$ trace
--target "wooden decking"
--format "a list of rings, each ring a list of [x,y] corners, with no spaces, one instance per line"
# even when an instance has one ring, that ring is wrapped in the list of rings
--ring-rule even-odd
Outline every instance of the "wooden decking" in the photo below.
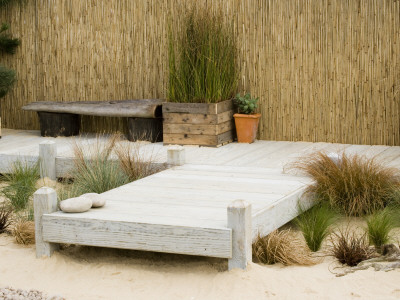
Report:
[[[107,204],[104,208],[91,210],[85,213],[69,214],[58,212],[43,216],[44,237],[49,242],[68,243],[159,251],[229,258],[231,254],[230,230],[227,226],[227,207],[234,201],[241,198],[252,205],[253,238],[259,233],[265,234],[291,220],[297,212],[296,204],[306,185],[311,182],[308,178],[286,175],[282,175],[280,169],[269,169],[238,167],[199,165],[185,165],[170,169],[104,193]],[[111,230],[117,223],[132,224],[117,235]],[[156,228],[144,230],[145,224],[153,224]],[[172,231],[176,234],[171,238]]]
[[[318,150],[329,152],[339,152],[344,151],[350,154],[356,153],[370,157],[376,156],[390,166],[400,166],[400,147],[359,145],[303,142],[273,141],[257,141],[251,145],[245,144],[232,143],[219,148],[214,148],[190,146],[185,146],[186,162],[190,164],[203,165],[214,165],[241,166],[263,168],[281,168],[300,157]],[[68,173],[73,163],[73,156],[72,145],[74,140],[89,148],[98,142],[102,142],[106,137],[97,138],[94,134],[72,138],[59,137],[55,138],[40,137],[39,131],[28,131],[4,129],[3,136],[0,140],[0,173],[7,172],[11,163],[18,159],[33,161],[37,160],[39,153],[39,143],[49,139],[57,144],[57,175],[61,177]],[[163,147],[163,143],[141,143],[140,152],[144,157],[149,156],[157,163],[165,163],[167,159],[167,147]]]
[[[298,203],[307,185],[311,182],[309,178],[288,174],[285,170],[285,166],[299,157],[318,150],[364,155],[368,157],[375,157],[392,166],[400,167],[400,147],[352,145],[321,143],[270,141],[258,141],[251,145],[234,143],[218,148],[185,146],[186,164],[172,168],[104,193],[107,203],[105,207],[78,214],[68,214],[61,212],[45,213],[42,218],[43,243],[70,243],[87,245],[221,257],[233,260],[236,242],[241,241],[235,236],[235,232],[230,225],[227,209],[236,199],[244,200],[251,205],[251,214],[250,241],[258,234],[265,235],[289,221],[298,214]],[[17,159],[38,160],[38,144],[48,138],[41,138],[36,131],[19,131],[5,130],[4,135],[0,142],[0,172],[4,172],[11,161]],[[60,138],[50,138],[57,143],[57,172],[59,176],[67,172],[73,161],[71,138]],[[165,163],[167,159],[167,147],[163,147],[161,143],[152,144],[146,143],[140,149],[144,156],[151,154],[156,163]],[[92,136],[76,138],[78,143],[84,143],[88,148],[99,140]]]

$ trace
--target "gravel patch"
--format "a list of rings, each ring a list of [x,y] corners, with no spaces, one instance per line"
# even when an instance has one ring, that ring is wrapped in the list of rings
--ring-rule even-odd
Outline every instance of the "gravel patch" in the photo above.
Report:
[[[20,289],[15,289],[10,287],[6,287],[4,288],[0,288],[0,299],[9,300],[23,300],[27,299],[32,300],[65,300],[65,298],[59,295],[48,296],[44,293],[36,290],[30,290],[28,291]]]

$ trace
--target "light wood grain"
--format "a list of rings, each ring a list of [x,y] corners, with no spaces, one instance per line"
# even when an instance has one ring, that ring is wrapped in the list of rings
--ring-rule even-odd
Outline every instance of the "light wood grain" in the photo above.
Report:
[[[154,99],[139,99],[137,100],[107,101],[90,101],[68,102],[32,102],[22,107],[23,110],[30,111],[39,111],[61,113],[65,113],[85,115],[96,116],[119,117],[131,117],[150,118],[161,117],[161,113],[156,116],[157,109],[161,110],[162,100]]]
[[[228,111],[218,114],[201,114],[179,113],[163,113],[164,123],[167,124],[184,124],[207,125],[216,125],[232,120],[233,116],[233,111]]]
[[[216,103],[179,103],[167,102],[163,103],[163,113],[184,113],[207,114],[217,114],[231,110],[234,108],[232,100],[227,100],[222,102]]]
[[[45,241],[56,243],[66,243],[116,248],[141,250],[216,257],[229,258],[232,256],[232,251],[231,230],[227,228],[206,228],[162,225],[158,224],[150,224],[131,222],[115,222],[104,220],[87,220],[80,218],[75,219],[58,217],[51,215],[45,215],[43,218],[43,236]]]

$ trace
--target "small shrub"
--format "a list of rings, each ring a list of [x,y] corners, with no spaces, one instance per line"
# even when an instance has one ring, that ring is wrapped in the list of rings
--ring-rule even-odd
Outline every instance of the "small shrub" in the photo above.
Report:
[[[374,245],[379,252],[380,248],[385,244],[388,244],[390,241],[390,232],[396,225],[396,221],[392,210],[386,207],[385,209],[375,213],[367,218],[367,231],[368,237],[370,244]]]
[[[302,213],[294,220],[295,224],[299,227],[302,232],[306,242],[310,250],[315,252],[319,250],[323,241],[328,235],[330,232],[329,228],[337,219],[337,213],[334,211],[327,205],[323,203],[317,203],[316,205],[307,211],[301,208]]]
[[[1,205],[0,208],[0,234],[6,232],[8,228],[11,224],[12,223],[11,218],[12,210],[4,205]]]
[[[93,148],[85,148],[75,143],[74,146],[75,164],[74,169],[71,175],[74,179],[74,187],[72,191],[78,195],[91,192],[96,193],[102,193],[125,184],[129,182],[129,178],[122,170],[117,161],[109,159],[118,139],[118,135],[113,135],[107,140],[105,144],[102,144],[99,138]]]
[[[307,157],[292,165],[292,168],[296,168],[302,171],[307,175],[314,179],[315,183],[308,188],[308,193],[317,199],[328,202],[334,208],[339,210],[349,216],[363,216],[382,209],[396,200],[398,192],[400,188],[400,170],[393,168],[387,168],[373,159],[368,159],[360,157],[356,155],[350,157],[343,153],[336,162],[323,152],[319,152]]]
[[[257,107],[257,101],[260,99],[251,97],[250,93],[248,93],[243,96],[239,94],[237,94],[234,100],[235,103],[238,108],[238,112],[244,114],[253,114],[255,111]]]
[[[9,174],[4,175],[5,179],[8,183],[2,190],[2,194],[9,200],[13,208],[17,211],[22,210],[26,208],[33,194],[36,190],[36,182],[39,177],[39,164],[30,164],[26,162],[17,161],[12,164]]]
[[[28,221],[23,219],[19,219],[14,226],[12,233],[17,243],[26,245],[35,243],[35,225],[33,221]]]
[[[253,255],[260,263],[269,264],[281,263],[285,265],[292,265],[296,264],[301,265],[310,265],[314,263],[308,252],[305,248],[301,241],[294,236],[289,229],[285,230],[276,230],[264,237],[258,236],[257,240],[252,244]]]
[[[361,262],[370,258],[373,257],[374,252],[369,246],[366,234],[358,234],[354,231],[351,231],[349,225],[347,228],[331,234],[331,239],[332,245],[331,254],[338,259],[340,263],[345,264],[349,266],[355,266]]]

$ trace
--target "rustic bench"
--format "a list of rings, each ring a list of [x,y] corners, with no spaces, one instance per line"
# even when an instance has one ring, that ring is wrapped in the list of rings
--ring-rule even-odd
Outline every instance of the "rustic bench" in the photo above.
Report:
[[[45,102],[43,101],[30,103],[22,107],[23,110],[30,111],[37,111],[39,118],[41,135],[54,137],[61,136],[71,136],[78,135],[80,130],[80,116],[83,115],[113,117],[128,117],[128,127],[127,136],[130,141],[134,141],[140,139],[145,139],[154,142],[158,142],[162,141],[162,104],[163,100],[155,99],[141,99],[139,100],[101,101],[54,102]]]

